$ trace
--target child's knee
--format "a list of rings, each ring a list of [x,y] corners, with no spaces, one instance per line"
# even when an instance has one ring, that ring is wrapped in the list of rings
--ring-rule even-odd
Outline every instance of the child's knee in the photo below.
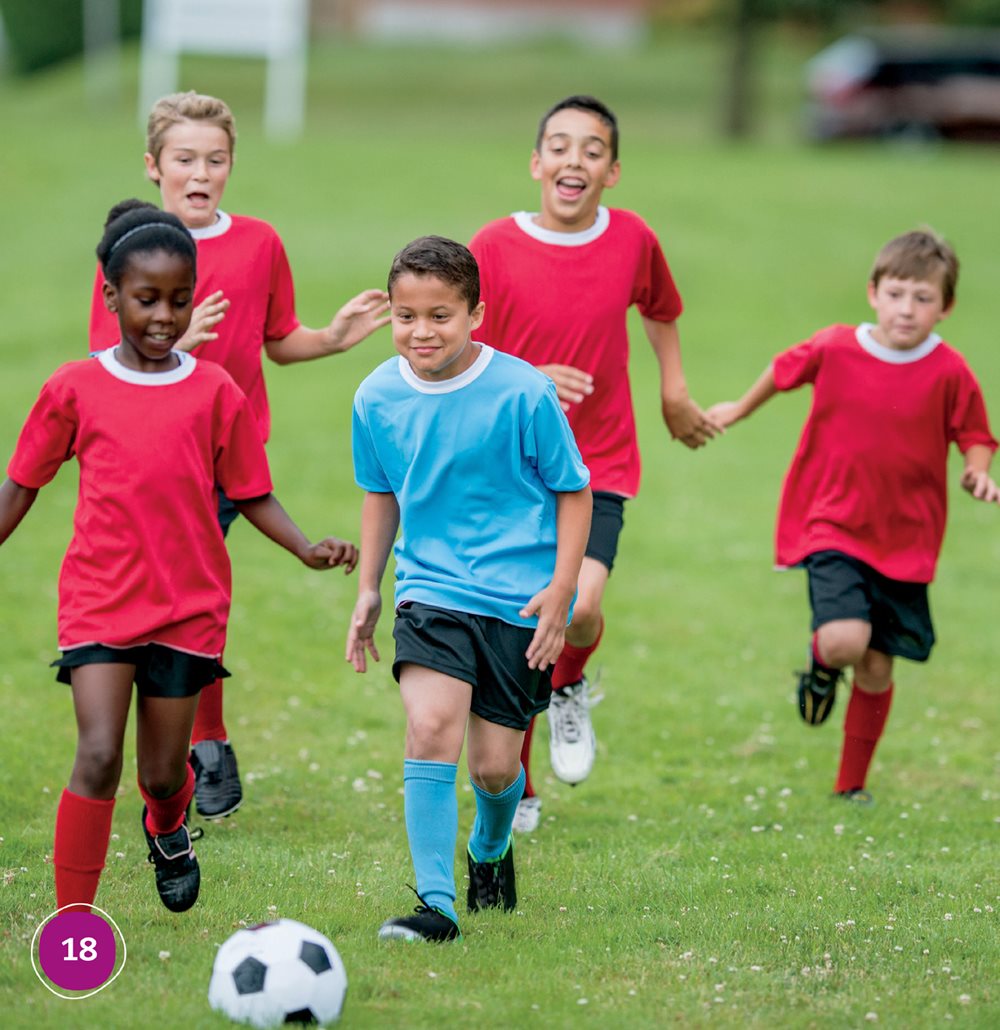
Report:
[[[892,657],[881,652],[869,649],[854,667],[855,679],[859,688],[868,693],[883,693],[891,687],[892,677],[893,661]]]
[[[84,791],[87,796],[101,797],[117,789],[120,778],[123,760],[122,748],[111,742],[101,740],[79,741],[73,771],[73,779],[78,789]]]
[[[469,766],[470,777],[478,787],[490,794],[500,794],[514,783],[520,773],[520,761],[513,762],[495,756],[492,760],[484,760]]]
[[[823,624],[818,631],[819,656],[823,664],[835,668],[858,665],[866,654],[871,637],[871,624],[859,619],[840,619]]]

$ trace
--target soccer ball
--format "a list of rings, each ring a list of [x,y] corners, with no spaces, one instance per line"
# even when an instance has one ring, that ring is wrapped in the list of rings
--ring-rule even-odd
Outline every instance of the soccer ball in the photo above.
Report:
[[[283,918],[277,921],[237,931],[224,942],[217,953],[209,986],[208,999],[212,1008],[222,1012],[231,1019],[261,1028],[275,1027],[285,1023],[332,1023],[340,1017],[347,985],[346,972],[337,950],[323,934],[298,921]]]

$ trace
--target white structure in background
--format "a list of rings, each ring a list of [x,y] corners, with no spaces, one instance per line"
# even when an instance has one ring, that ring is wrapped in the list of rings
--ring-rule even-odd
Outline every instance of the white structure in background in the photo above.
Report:
[[[648,0],[353,0],[349,0],[354,25],[361,35],[384,39],[428,39],[478,43],[506,42],[534,37],[569,37],[589,45],[617,47],[634,45],[645,37],[648,25]]]
[[[144,124],[150,108],[158,98],[177,89],[180,54],[263,57],[267,62],[264,121],[268,136],[290,138],[300,134],[304,121],[309,7],[308,0],[145,0],[143,14],[139,109],[140,120]]]

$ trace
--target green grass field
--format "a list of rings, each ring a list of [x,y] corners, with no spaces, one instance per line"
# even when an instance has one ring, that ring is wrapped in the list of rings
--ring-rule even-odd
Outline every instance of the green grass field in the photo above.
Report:
[[[69,533],[76,474],[67,466],[0,553],[2,754],[0,781],[0,1022],[11,1027],[227,1026],[206,1004],[215,949],[236,927],[281,915],[307,921],[333,938],[349,971],[344,1027],[588,1026],[993,1027],[1000,1024],[998,838],[1000,829],[994,629],[1000,555],[1000,513],[962,495],[955,461],[951,522],[932,599],[940,643],[929,665],[900,664],[895,708],[869,782],[878,804],[861,810],[830,799],[842,711],[817,731],[799,724],[790,674],[805,654],[808,618],[803,577],[769,570],[776,495],[809,399],[785,396],[697,454],[670,442],[659,418],[652,359],[635,322],[633,378],[645,464],[643,493],[627,508],[622,550],[608,593],[609,628],[598,659],[607,700],[595,711],[600,756],[591,780],[572,790],[549,776],[542,728],[535,777],[544,796],[543,826],[517,846],[520,911],[463,919],[464,942],[450,947],[383,947],[373,933],[381,920],[409,909],[411,872],[401,817],[403,714],[387,662],[361,679],[342,660],[353,581],[309,573],[242,523],[230,534],[236,589],[229,647],[228,716],[248,799],[236,817],[204,827],[202,899],[182,918],[159,906],[141,835],[130,739],[109,859],[97,900],[121,925],[130,952],[124,974],[101,994],[76,1004],[53,997],[33,976],[28,942],[55,904],[49,856],[56,803],[71,766],[76,733],[68,693],[52,681],[56,573]],[[775,352],[829,322],[865,319],[865,277],[876,248],[892,234],[928,222],[953,240],[964,263],[957,308],[944,333],[970,358],[1000,425],[995,197],[1000,155],[996,149],[862,145],[817,149],[797,141],[799,70],[810,41],[775,37],[765,47],[757,141],[738,147],[715,137],[723,55],[711,37],[683,35],[624,56],[552,46],[502,51],[325,46],[312,54],[308,136],[278,147],[260,137],[260,70],[248,62],[188,62],[183,85],[227,96],[239,120],[238,161],[224,207],[272,220],[287,243],[304,321],[318,326],[354,291],[383,282],[393,252],[416,235],[430,231],[467,239],[482,222],[537,202],[526,167],[537,115],[555,98],[582,89],[605,97],[623,121],[623,179],[607,200],[640,211],[658,232],[688,305],[681,328],[690,390],[704,405],[742,392]],[[94,247],[108,206],[126,195],[155,196],[143,178],[131,55],[121,104],[88,108],[79,67],[1,86],[0,452],[7,454],[42,381],[58,363],[84,355]],[[307,531],[357,537],[360,496],[351,479],[349,405],[357,381],[392,349],[386,332],[344,357],[268,372],[275,420],[271,455],[279,498]],[[474,810],[469,789],[459,793],[463,834]],[[391,653],[388,616],[380,642]]]

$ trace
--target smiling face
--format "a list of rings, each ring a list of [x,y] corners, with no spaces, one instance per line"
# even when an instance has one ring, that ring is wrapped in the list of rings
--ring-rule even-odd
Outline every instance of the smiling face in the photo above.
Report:
[[[417,376],[431,382],[447,380],[460,374],[472,365],[479,350],[471,341],[471,333],[482,323],[485,306],[481,301],[470,311],[467,301],[457,288],[432,274],[422,275],[403,273],[391,284],[390,297],[393,341],[398,352],[406,359]]]
[[[884,275],[877,284],[869,283],[868,298],[876,316],[876,324],[872,334],[879,344],[897,350],[909,350],[919,345],[929,336],[936,326],[951,310],[950,306],[945,306],[941,281],[898,278]]]
[[[104,299],[109,311],[117,314],[121,333],[119,360],[127,367],[144,372],[164,372],[176,367],[177,359],[171,350],[187,329],[190,322],[195,281],[191,261],[186,257],[161,250],[135,252],[129,256],[117,286],[104,282]]]
[[[540,227],[560,232],[576,232],[590,228],[594,223],[603,190],[615,186],[620,176],[620,163],[612,157],[611,128],[592,112],[571,108],[556,111],[546,123],[539,148],[532,152],[531,176],[541,184],[541,209],[537,220]]]
[[[210,122],[184,120],[173,125],[164,133],[162,148],[157,156],[147,152],[144,159],[149,178],[160,187],[163,208],[179,217],[189,229],[202,228],[213,225],[232,167],[231,141],[224,129]]]

